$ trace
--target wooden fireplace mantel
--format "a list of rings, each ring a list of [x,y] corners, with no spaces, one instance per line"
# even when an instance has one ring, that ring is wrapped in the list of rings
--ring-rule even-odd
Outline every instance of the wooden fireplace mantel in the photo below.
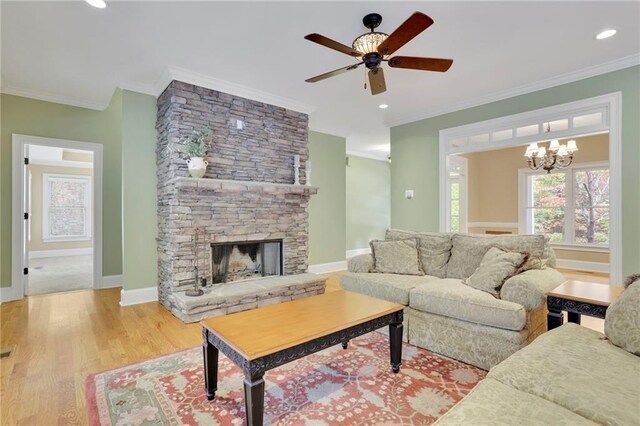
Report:
[[[276,194],[297,194],[310,196],[318,193],[318,187],[311,186],[265,182],[228,180],[205,178],[176,177],[169,180],[165,187],[166,189],[173,188],[174,190],[187,189],[195,189],[218,192],[262,192]]]

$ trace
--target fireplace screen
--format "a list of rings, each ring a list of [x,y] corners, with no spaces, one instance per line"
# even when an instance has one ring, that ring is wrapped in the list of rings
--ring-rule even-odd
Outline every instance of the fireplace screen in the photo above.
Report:
[[[263,241],[211,243],[211,269],[212,283],[216,284],[249,279],[267,276],[282,275],[283,261],[282,240],[269,240]]]

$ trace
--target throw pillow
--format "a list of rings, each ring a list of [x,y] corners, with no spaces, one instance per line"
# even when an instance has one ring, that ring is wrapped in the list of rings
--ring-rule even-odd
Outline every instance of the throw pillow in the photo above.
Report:
[[[451,252],[451,234],[445,233],[417,232],[392,229],[387,229],[385,236],[385,240],[400,240],[410,238],[417,238],[419,245],[419,249],[422,267],[425,274],[441,278],[446,278],[447,265]]]
[[[626,288],[617,300],[608,307],[605,318],[605,334],[611,343],[633,354],[640,356],[640,281],[636,281],[640,276],[631,276],[627,281]]]
[[[373,272],[412,275],[424,275],[420,262],[418,243],[414,237],[410,239],[386,241],[374,240],[370,242],[371,249],[373,257]]]
[[[529,257],[527,253],[506,251],[496,247],[492,247],[484,255],[480,264],[473,274],[468,278],[462,281],[464,284],[491,294],[495,297],[499,297],[499,291],[505,281],[516,274]]]

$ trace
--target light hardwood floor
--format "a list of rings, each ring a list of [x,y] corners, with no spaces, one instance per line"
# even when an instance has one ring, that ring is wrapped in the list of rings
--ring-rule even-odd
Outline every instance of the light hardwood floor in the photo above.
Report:
[[[149,303],[125,307],[119,307],[120,289],[82,290],[73,292],[29,297],[19,301],[0,304],[1,340],[1,349],[15,347],[12,356],[0,360],[0,421],[2,425],[39,425],[86,424],[85,380],[88,374],[110,369],[202,344],[200,324],[183,324],[158,303]],[[339,291],[339,274],[330,274],[326,291]]]

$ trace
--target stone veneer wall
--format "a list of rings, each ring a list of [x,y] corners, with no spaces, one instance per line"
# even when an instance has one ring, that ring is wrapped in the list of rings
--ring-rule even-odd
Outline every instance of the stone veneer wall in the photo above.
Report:
[[[159,299],[169,309],[171,294],[185,290],[194,280],[193,236],[196,228],[204,229],[199,255],[199,269],[208,276],[210,256],[208,242],[243,241],[269,239],[284,239],[284,271],[287,275],[307,272],[308,263],[308,197],[317,192],[316,188],[293,185],[293,155],[300,155],[303,168],[308,156],[308,115],[180,82],[173,81],[158,99],[158,144],[157,148],[158,180]],[[181,140],[204,126],[212,128],[214,144],[208,156],[209,170],[203,179],[190,179],[182,151]],[[245,130],[235,130],[235,118],[245,121]]]
[[[182,156],[183,146],[179,142],[196,130],[206,126],[212,130],[214,143],[207,157],[209,167],[205,178],[282,183],[293,183],[293,159],[295,154],[300,155],[303,170],[308,157],[308,115],[283,108],[180,82],[174,80],[158,98],[158,119],[157,123],[158,137],[158,181],[160,186],[171,177],[188,176],[187,166]],[[244,121],[244,129],[236,130],[235,123],[238,119]],[[304,183],[304,177],[302,172],[300,181]]]

